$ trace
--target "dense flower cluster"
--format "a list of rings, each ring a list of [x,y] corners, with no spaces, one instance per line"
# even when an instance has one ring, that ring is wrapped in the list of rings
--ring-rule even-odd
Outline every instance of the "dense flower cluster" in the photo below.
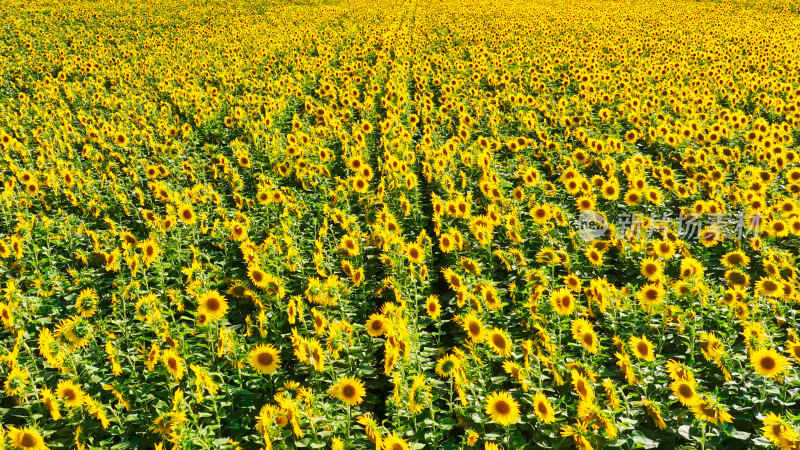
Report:
[[[603,0],[368,2],[353,0],[290,2],[165,0],[93,1],[8,0],[0,13],[0,210],[0,448],[311,448],[399,450],[477,448],[735,448],[800,446],[800,288],[797,275],[800,223],[800,18],[793,0],[747,2]],[[729,227],[719,217],[740,218]]]

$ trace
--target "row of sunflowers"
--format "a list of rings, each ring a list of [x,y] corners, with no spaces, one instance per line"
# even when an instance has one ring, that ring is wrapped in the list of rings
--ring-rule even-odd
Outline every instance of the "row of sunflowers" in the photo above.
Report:
[[[107,1],[7,0],[0,14],[0,350],[0,448],[23,449],[329,449],[718,448],[800,448],[800,347],[798,265],[800,238],[800,22],[791,4],[696,1],[593,0],[380,2],[333,0],[298,2],[159,0]]]

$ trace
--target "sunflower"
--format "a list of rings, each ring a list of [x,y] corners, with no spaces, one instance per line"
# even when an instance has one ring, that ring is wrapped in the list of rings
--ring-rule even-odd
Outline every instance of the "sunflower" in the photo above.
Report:
[[[649,308],[656,306],[662,303],[665,296],[666,296],[666,292],[660,284],[646,284],[637,292],[637,299],[642,307]]]
[[[10,397],[18,396],[23,393],[28,383],[29,377],[28,370],[20,369],[17,365],[10,370],[4,385],[5,393]]]
[[[556,419],[554,410],[547,398],[545,394],[541,392],[537,392],[534,396],[533,401],[533,406],[534,412],[539,420],[546,424],[554,423]]]
[[[520,418],[519,411],[519,405],[507,392],[503,391],[499,392],[495,391],[486,398],[486,405],[485,410],[486,414],[490,416],[493,421],[503,426],[507,426],[519,422]]]
[[[600,191],[603,198],[607,200],[616,200],[619,196],[620,190],[619,183],[615,181],[609,181],[604,183]]]
[[[184,223],[188,225],[192,225],[196,223],[197,217],[191,205],[187,204],[182,204],[178,206],[178,216]]]
[[[630,348],[633,353],[638,359],[642,359],[646,361],[653,361],[655,357],[653,350],[654,346],[653,343],[648,340],[646,336],[642,335],[641,339],[633,335],[630,340]]]
[[[767,296],[772,297],[780,295],[781,290],[783,281],[776,280],[769,278],[764,277],[759,280],[756,284],[755,289],[757,294],[763,296]]]
[[[215,321],[224,317],[228,309],[228,305],[227,301],[220,293],[215,290],[205,292],[201,295],[198,301],[199,306],[198,309],[198,313],[206,316],[209,321]]]
[[[581,290],[582,285],[582,281],[580,277],[573,273],[565,276],[563,278],[564,283],[566,287],[572,291],[577,292]]]
[[[383,443],[383,450],[409,450],[409,444],[403,439],[396,434],[396,432],[391,433],[393,434],[387,436]]]
[[[499,355],[503,357],[509,357],[513,348],[512,343],[506,334],[502,329],[496,327],[487,333],[486,338],[487,341],[493,350]]]
[[[76,299],[75,304],[76,309],[81,316],[86,317],[90,317],[94,315],[96,311],[98,296],[97,291],[91,288],[83,289]]]
[[[325,354],[320,343],[315,339],[310,339],[308,342],[308,348],[309,360],[316,371],[320,372],[324,371],[325,363]]]
[[[766,234],[770,236],[781,237],[785,237],[789,235],[790,229],[787,221],[781,220],[776,218],[776,219],[771,220],[766,224],[765,229]]]
[[[360,252],[358,241],[349,235],[346,235],[342,237],[340,244],[340,248],[344,251],[350,256],[357,256]]]
[[[439,247],[443,253],[449,253],[453,251],[455,247],[455,240],[452,235],[447,233],[443,233],[439,239]]]
[[[45,406],[49,411],[52,419],[56,421],[62,417],[58,404],[57,399],[53,392],[50,388],[45,387],[41,389],[40,395]]]
[[[497,310],[502,308],[502,304],[496,288],[490,284],[482,283],[479,288],[479,292],[485,303],[488,309]]]
[[[479,318],[473,313],[468,314],[462,318],[462,327],[467,333],[471,340],[478,342],[482,341],[484,337],[484,332],[483,325]]]
[[[284,298],[286,293],[284,288],[283,283],[279,278],[271,274],[267,273],[261,281],[261,288],[268,294],[272,296],[280,299]]]
[[[420,245],[415,243],[412,243],[407,246],[406,251],[406,255],[409,261],[413,263],[419,264],[423,264],[425,259],[425,253],[423,249]]]
[[[724,277],[727,283],[732,286],[749,286],[750,282],[749,276],[745,273],[739,270],[730,269],[725,271]]]
[[[468,258],[462,257],[459,261],[460,267],[469,273],[476,275],[480,275],[482,272],[480,264],[472,258]]]
[[[114,138],[114,142],[119,146],[124,146],[127,144],[128,140],[127,136],[123,133],[120,132],[116,134]]]
[[[734,269],[740,267],[746,267],[749,265],[750,259],[744,252],[740,251],[733,251],[729,252],[722,256],[721,261],[722,265],[727,269]]]
[[[263,271],[256,265],[252,265],[248,267],[248,276],[254,285],[260,288],[265,288],[267,285],[267,273]]]
[[[16,448],[27,450],[44,450],[48,449],[41,435],[35,430],[31,428],[24,428],[20,429],[15,427],[9,427],[7,433],[7,437]]]
[[[779,377],[786,369],[789,364],[788,359],[773,349],[762,348],[751,353],[750,358],[750,362],[756,371],[763,376],[772,378],[774,379]]]
[[[694,376],[690,369],[686,366],[676,361],[676,360],[671,359],[666,362],[667,371],[670,377],[674,381],[682,380],[688,382],[692,384],[696,384]]]
[[[585,402],[592,402],[595,397],[594,391],[586,377],[576,370],[574,368],[571,372],[571,380],[576,393],[580,396],[581,400]]]
[[[277,370],[281,362],[280,353],[277,348],[270,344],[259,344],[250,351],[249,356],[250,363],[253,368],[260,373],[265,374],[272,374]]]
[[[162,356],[162,360],[167,370],[176,380],[180,380],[183,378],[185,371],[185,365],[183,360],[178,353],[176,349],[170,348],[163,351]]]
[[[691,407],[701,399],[695,390],[695,384],[693,381],[681,380],[676,380],[671,383],[670,386],[674,396],[680,401],[680,403],[687,407]]]
[[[703,399],[701,398],[691,406],[692,411],[697,419],[706,421],[716,425],[720,423],[728,423],[732,422],[733,418],[715,399],[709,398]]]
[[[439,316],[441,312],[441,306],[439,302],[438,297],[434,295],[430,295],[426,300],[426,312],[428,316],[432,319],[436,320]]]
[[[746,320],[749,316],[750,312],[747,303],[742,302],[737,300],[733,307],[735,316],[740,320]]]
[[[337,399],[348,406],[354,406],[363,402],[363,399],[366,393],[363,382],[357,378],[345,377],[335,383],[328,391],[330,397]]]
[[[648,398],[642,397],[641,403],[647,413],[655,423],[659,429],[663,430],[667,428],[667,426],[663,419],[660,409],[657,405],[652,403]]]
[[[229,236],[232,241],[237,242],[242,242],[246,240],[248,235],[248,231],[247,226],[237,221],[232,221],[229,225]]]
[[[649,281],[654,281],[658,280],[662,277],[663,273],[663,267],[659,261],[653,258],[646,258],[641,261],[640,266],[640,271],[643,276]]]
[[[473,430],[469,430],[467,433],[466,438],[466,444],[468,447],[472,447],[476,444],[480,437],[478,433]]]
[[[551,218],[552,214],[550,206],[546,204],[538,204],[533,207],[530,211],[530,215],[536,224],[541,225],[545,223]]]
[[[594,210],[596,204],[596,200],[591,196],[582,195],[576,199],[576,208],[580,211],[590,210]]]
[[[605,392],[608,397],[608,406],[612,409],[616,409],[620,407],[620,404],[615,386],[613,382],[610,378],[604,378],[602,384]]]
[[[596,267],[600,267],[604,265],[603,257],[603,253],[594,248],[590,248],[585,251],[585,255],[591,264]]]
[[[14,317],[13,310],[6,304],[0,301],[0,321],[2,321],[4,327],[10,330],[14,329]]]
[[[704,268],[701,262],[693,258],[685,258],[681,261],[680,268],[680,275],[682,279],[698,278],[702,277],[704,272]]]
[[[786,349],[787,353],[797,361],[800,361],[800,341],[796,340],[789,341],[788,341],[786,345]]]
[[[313,317],[314,325],[316,334],[323,334],[328,326],[328,321],[320,311],[315,308],[311,310]],[[292,300],[290,300],[291,305]]]
[[[703,332],[699,335],[698,339],[701,352],[706,360],[711,361],[720,361],[725,352],[721,342],[714,333],[708,332]]]
[[[584,348],[592,354],[597,354],[599,347],[599,342],[593,326],[590,322],[582,318],[578,318],[573,321],[571,325],[571,330],[573,338],[579,342]]]
[[[65,406],[70,407],[77,407],[82,405],[83,403],[84,394],[80,388],[80,387],[70,380],[60,380],[56,389],[56,395],[64,401]]]
[[[2,240],[0,240],[0,258],[8,258],[11,254],[11,248]]]
[[[437,364],[435,368],[436,373],[441,376],[445,378],[449,378],[453,376],[455,371],[459,369],[461,364],[460,359],[454,355],[449,354],[437,360]]]
[[[666,259],[670,259],[675,253],[675,248],[674,244],[670,241],[666,240],[659,240],[655,242],[653,249],[655,253],[659,258]]]
[[[574,311],[575,305],[575,298],[571,291],[567,288],[562,288],[557,290],[550,295],[550,302],[552,307],[559,315],[564,316],[570,315]]]
[[[140,243],[139,246],[143,252],[143,257],[142,259],[148,269],[158,256],[159,248],[158,244],[152,240],[147,240]]]
[[[384,316],[380,314],[376,313],[370,316],[365,326],[366,329],[369,335],[373,337],[378,337],[382,335],[386,332],[388,319]]]
[[[699,242],[704,246],[709,247],[713,246],[724,240],[724,235],[719,227],[706,227],[700,231],[698,238]]]
[[[765,438],[769,440],[779,448],[783,447],[781,444],[785,442],[793,442],[798,440],[798,433],[779,416],[773,412],[769,412],[763,420],[763,426],[761,429]],[[790,446],[786,445],[787,449]]]
[[[641,202],[644,197],[644,193],[640,190],[636,189],[630,189],[624,196],[624,201],[627,206],[632,207],[636,206]]]
[[[747,296],[747,291],[743,288],[739,286],[735,286],[725,290],[723,296],[719,299],[719,303],[729,307],[735,306],[736,304],[745,300]]]

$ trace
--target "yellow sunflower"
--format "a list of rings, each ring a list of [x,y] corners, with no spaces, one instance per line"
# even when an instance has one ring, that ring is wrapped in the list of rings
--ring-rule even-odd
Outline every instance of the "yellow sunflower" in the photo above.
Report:
[[[683,380],[676,380],[671,383],[670,386],[674,396],[685,406],[690,407],[701,400],[695,389],[695,384],[693,381]]]
[[[470,313],[462,318],[462,327],[467,333],[471,340],[478,342],[482,341],[484,337],[484,329],[482,323],[475,313]]]
[[[591,402],[594,400],[595,396],[594,390],[585,376],[578,372],[577,370],[573,369],[571,372],[571,380],[574,388],[580,397],[582,401],[587,402]]]
[[[562,288],[557,290],[550,295],[550,302],[552,307],[559,315],[564,316],[572,314],[575,307],[575,298],[571,291],[567,288]]]
[[[442,377],[449,378],[453,376],[455,371],[459,369],[461,362],[457,356],[449,354],[437,360],[437,364],[435,368],[436,373]]]
[[[380,314],[375,313],[371,315],[366,324],[365,327],[369,335],[373,337],[378,337],[382,335],[386,332],[388,321],[386,317]]]
[[[666,293],[665,289],[659,284],[646,284],[637,292],[637,299],[642,307],[649,308],[656,306],[662,303]]]
[[[507,426],[519,422],[520,418],[519,411],[519,404],[504,390],[499,392],[494,392],[487,397],[485,411],[491,418],[495,422],[503,426]]]
[[[552,424],[556,419],[554,409],[548,400],[545,394],[541,392],[537,392],[534,396],[533,401],[533,406],[534,412],[540,421],[546,424]]]
[[[329,397],[337,399],[348,406],[355,406],[363,402],[363,399],[366,393],[363,382],[357,378],[345,377],[335,383],[329,390]]]
[[[716,425],[719,423],[730,423],[733,419],[731,415],[720,405],[713,399],[708,398],[706,399],[701,399],[692,405],[692,411],[697,419],[706,421]]]
[[[272,374],[277,370],[281,362],[279,349],[270,344],[259,344],[250,351],[249,356],[250,363],[253,368],[260,373],[265,374]]]
[[[183,378],[185,371],[185,365],[183,360],[174,348],[168,348],[162,354],[162,360],[167,370],[175,379],[180,380]]]
[[[769,412],[763,420],[764,425],[761,429],[765,438],[769,440],[778,447],[781,448],[781,444],[785,442],[792,442],[798,440],[798,433],[793,429],[791,425],[787,423],[779,416],[773,412]]]
[[[597,354],[599,347],[599,342],[593,326],[590,322],[582,318],[578,318],[573,321],[571,327],[572,336],[576,340],[588,351],[592,354]]]
[[[630,340],[630,348],[633,353],[638,359],[642,359],[646,361],[653,361],[655,357],[653,350],[654,346],[652,342],[648,340],[646,336],[642,335],[641,339],[633,335]]]
[[[789,363],[787,358],[773,349],[762,348],[751,353],[750,358],[751,364],[756,371],[763,376],[772,378],[774,379],[779,377],[786,369]]]
[[[187,204],[181,204],[178,208],[178,216],[184,223],[188,225],[192,225],[196,223],[197,217],[191,205]]]
[[[509,357],[513,349],[513,346],[511,341],[502,329],[496,327],[487,333],[486,338],[487,341],[493,350],[499,355],[503,357]]]
[[[426,300],[426,312],[428,316],[432,319],[436,320],[439,316],[441,312],[441,306],[438,299],[435,295],[430,295]]]
[[[205,292],[201,295],[198,301],[199,306],[198,309],[198,313],[206,316],[208,320],[212,322],[220,319],[224,317],[228,309],[228,304],[226,299],[220,293],[215,290]]]
[[[420,245],[415,243],[412,243],[407,246],[406,251],[406,255],[409,261],[413,263],[420,264],[424,263],[425,257],[425,251]]]
[[[396,434],[396,432],[391,433],[393,434],[387,436],[383,443],[383,450],[409,450],[409,444],[403,439]]]
[[[83,289],[76,299],[75,304],[76,309],[81,316],[86,317],[90,317],[95,314],[98,300],[98,296],[97,291],[91,288]]]
[[[70,380],[60,380],[56,389],[57,396],[62,399],[66,407],[74,407],[81,406],[83,403],[84,394],[80,388],[80,387]]]
[[[15,427],[8,427],[7,437],[16,448],[27,450],[44,450],[48,449],[42,437],[38,432],[31,428],[24,428],[20,429]]]

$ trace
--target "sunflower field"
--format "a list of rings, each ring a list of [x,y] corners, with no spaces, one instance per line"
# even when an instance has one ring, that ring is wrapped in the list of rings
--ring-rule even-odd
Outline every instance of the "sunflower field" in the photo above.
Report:
[[[217,0],[3,0],[0,29],[0,449],[412,449],[663,448],[800,448],[800,284],[800,3],[794,0],[511,0],[507,1]]]

